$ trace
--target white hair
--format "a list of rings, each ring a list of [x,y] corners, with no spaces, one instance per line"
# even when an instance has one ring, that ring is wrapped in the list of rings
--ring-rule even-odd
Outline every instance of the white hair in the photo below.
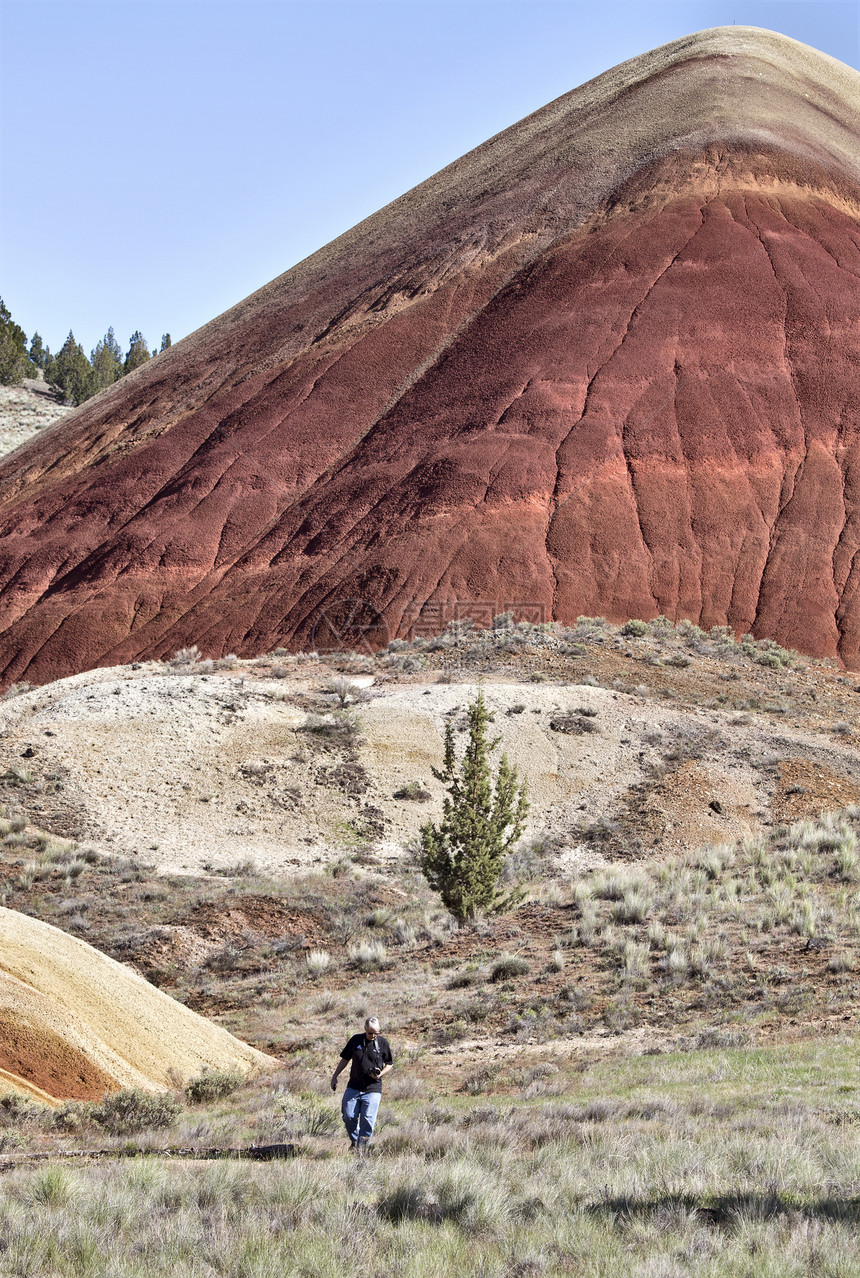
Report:
[[[366,1019],[365,1022],[365,1029],[372,1029],[378,1033],[380,1030],[380,1020],[374,1016]]]

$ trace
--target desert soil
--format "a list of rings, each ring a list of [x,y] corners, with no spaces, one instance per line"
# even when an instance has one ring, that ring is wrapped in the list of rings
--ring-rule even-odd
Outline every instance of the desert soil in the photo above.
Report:
[[[13,910],[0,907],[0,1080],[43,1101],[54,1098],[100,1099],[105,1092],[128,1086],[152,1090],[173,1086],[178,1078],[187,1080],[208,1069],[239,1069],[246,1073],[272,1066],[268,1058],[160,991],[128,967],[60,929]]]
[[[293,656],[280,652],[246,661],[169,661],[99,669],[0,700],[0,799],[11,827],[1,842],[0,886],[5,904],[83,937],[188,1006],[283,1062],[315,1064],[363,1008],[384,1007],[402,1048],[423,1045],[434,1085],[457,1090],[469,1072],[552,1042],[553,1058],[660,1050],[697,1041],[712,1021],[729,1019],[726,1042],[842,1033],[856,1010],[850,898],[827,867],[810,861],[814,885],[799,880],[789,914],[773,915],[791,878],[778,849],[803,841],[804,820],[860,801],[860,760],[855,739],[857,685],[835,666],[707,635],[690,626],[653,626],[636,639],[589,618],[570,633],[534,626],[499,632],[453,631],[422,647],[394,645],[391,652]],[[471,927],[456,928],[407,851],[421,823],[439,817],[443,788],[432,772],[440,764],[446,725],[462,742],[466,707],[481,686],[504,748],[529,780],[530,828],[514,855],[511,882],[527,886],[521,907]],[[647,975],[620,987],[614,945],[628,940],[647,947],[647,920],[620,931],[602,899],[600,937],[592,944],[572,939],[581,921],[576,894],[591,872],[645,875],[660,895],[667,865],[696,866],[697,848],[723,844],[714,892],[740,883],[744,904],[729,910],[719,895],[705,901],[711,879],[700,876],[696,917],[718,950],[709,976],[677,982],[664,974],[665,954],[655,942]],[[795,911],[818,893],[824,935],[812,937],[794,926]],[[102,1056],[79,1061],[77,1088],[100,1087]],[[512,953],[529,969],[511,981],[496,982],[492,964]],[[29,1084],[52,1095],[50,1072],[29,1070]],[[673,905],[660,906],[668,931],[685,924]],[[44,1038],[40,1058],[56,1062],[57,1050]],[[319,950],[326,964],[319,977],[308,961]]]
[[[443,787],[431,770],[440,765],[446,723],[462,737],[465,705],[477,694],[477,673],[464,666],[458,675],[397,673],[378,661],[372,673],[352,674],[345,739],[337,695],[330,688],[336,662],[265,658],[211,673],[173,673],[166,663],[97,670],[9,697],[0,704],[0,791],[32,824],[153,865],[162,873],[200,873],[248,862],[272,872],[321,867],[362,845],[380,862],[394,862],[425,820],[440,815]],[[810,663],[790,673],[749,669],[732,688],[734,705],[698,704],[721,664],[705,657],[689,672],[641,664],[636,678],[651,678],[653,686],[591,686],[571,661],[548,682],[528,682],[517,668],[485,672],[481,680],[502,745],[528,780],[532,807],[527,836],[552,839],[560,867],[568,869],[740,839],[775,823],[845,806],[860,800],[860,761],[849,721],[833,717],[853,713],[854,689],[835,668]],[[679,684],[684,703],[658,697],[654,679]],[[749,708],[751,686],[782,698],[757,710]],[[412,782],[424,793],[425,803],[394,796]],[[618,651],[599,654],[608,674]]]

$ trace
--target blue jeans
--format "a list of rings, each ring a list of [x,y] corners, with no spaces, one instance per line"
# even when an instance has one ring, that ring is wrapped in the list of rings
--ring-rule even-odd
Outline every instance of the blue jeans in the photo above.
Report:
[[[344,1091],[341,1109],[343,1121],[349,1138],[354,1144],[359,1142],[368,1143],[372,1135],[381,1099],[381,1092],[362,1091],[348,1086]]]

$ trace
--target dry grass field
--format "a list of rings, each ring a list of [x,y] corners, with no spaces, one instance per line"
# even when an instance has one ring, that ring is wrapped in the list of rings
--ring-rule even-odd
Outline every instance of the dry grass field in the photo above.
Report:
[[[22,384],[15,386],[0,385],[0,456],[12,451],[37,433],[51,426],[74,410],[63,404],[44,382],[34,379],[25,379]]]
[[[586,618],[573,629],[506,626],[497,633],[455,629],[438,639],[371,656],[270,657],[212,665],[190,653],[173,665],[100,672],[10,696],[0,707],[5,822],[0,843],[1,902],[83,938],[281,1062],[278,1070],[244,1083],[228,1074],[176,1080],[172,1093],[112,1106],[72,1103],[54,1111],[19,1097],[0,1100],[0,1275],[321,1277],[358,1263],[368,1275],[860,1275],[860,1107],[857,968],[860,963],[860,779],[853,680],[835,668],[762,645],[659,622],[631,634]],[[459,928],[415,870],[414,832],[440,802],[430,769],[447,715],[458,716],[481,680],[509,752],[533,781],[531,830],[507,867],[526,899],[509,913]],[[372,1158],[350,1162],[327,1079],[342,1043],[371,1011],[381,1016],[398,1060],[385,1094]],[[139,722],[158,697],[181,696],[176,740],[146,756]],[[208,1159],[210,1149],[289,1142],[294,1156],[277,1164]],[[207,846],[207,836],[241,803],[257,833]],[[129,836],[159,775],[162,831]],[[264,748],[251,749],[252,726],[282,716]],[[107,779],[125,802],[123,821],[109,824]],[[110,1161],[53,1156],[93,1148],[117,1153]],[[87,742],[117,743],[115,765]]]

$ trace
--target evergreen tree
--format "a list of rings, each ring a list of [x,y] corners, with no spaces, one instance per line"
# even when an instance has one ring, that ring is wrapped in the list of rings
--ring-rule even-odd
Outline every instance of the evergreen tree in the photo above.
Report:
[[[53,361],[51,383],[55,388],[63,394],[65,400],[77,406],[81,404],[94,393],[96,388],[94,371],[81,346],[77,343],[71,330],[62,348]]]
[[[94,384],[97,391],[111,385],[123,375],[123,357],[121,348],[115,336],[114,330],[111,326],[102,340],[98,342],[96,347],[91,354],[91,361],[94,374]]]
[[[30,359],[37,369],[44,370],[49,352],[43,345],[41,337],[38,332],[34,333],[30,343]]]
[[[502,754],[494,786],[488,756],[502,738],[488,739],[487,728],[493,717],[480,690],[477,699],[466,708],[470,735],[463,760],[457,764],[452,724],[446,726],[444,765],[442,770],[433,769],[434,775],[448,787],[441,824],[426,823],[421,830],[420,866],[431,887],[440,892],[443,902],[459,921],[472,919],[479,913],[493,913],[512,903],[516,894],[501,895],[499,886],[507,853],[523,832],[528,809],[525,783],[519,783],[517,771]]]
[[[11,314],[0,297],[0,383],[10,385],[19,384],[27,375],[33,375],[34,370],[27,353],[27,341],[25,332],[12,319]]]
[[[130,340],[129,350],[125,358],[123,371],[126,375],[150,360],[150,354],[147,342],[139,331],[135,331]]]
[[[172,344],[170,333],[162,334],[161,342],[160,353],[170,348]]]

